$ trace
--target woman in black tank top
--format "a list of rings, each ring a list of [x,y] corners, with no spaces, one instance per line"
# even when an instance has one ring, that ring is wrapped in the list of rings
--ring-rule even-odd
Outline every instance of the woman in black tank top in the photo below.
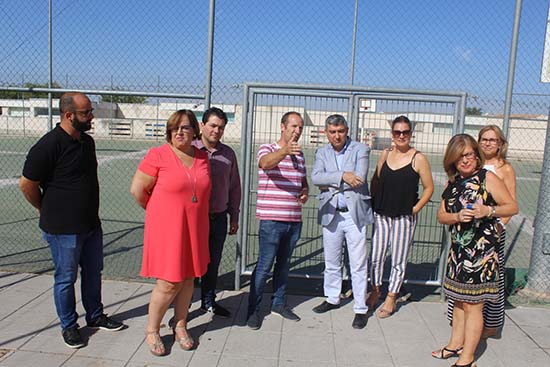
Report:
[[[377,312],[378,318],[385,318],[391,316],[396,310],[396,301],[404,278],[408,252],[413,238],[418,213],[431,197],[434,190],[434,186],[429,162],[423,154],[411,147],[412,125],[409,119],[404,116],[400,116],[392,121],[392,129],[393,143],[392,147],[383,151],[376,168],[379,179],[379,183],[376,192],[372,193],[375,220],[372,240],[371,263],[371,279],[373,288],[367,300],[368,309],[374,309],[380,297],[380,287],[382,283],[383,267],[388,246],[391,246],[392,265],[390,275],[388,293],[382,307]],[[424,189],[419,199],[418,190],[420,180]]]

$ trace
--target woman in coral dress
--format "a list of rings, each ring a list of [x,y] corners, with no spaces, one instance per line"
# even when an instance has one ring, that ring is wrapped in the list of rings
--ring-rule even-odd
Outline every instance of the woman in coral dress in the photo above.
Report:
[[[208,239],[209,227],[208,213],[211,185],[208,156],[191,145],[192,140],[199,135],[198,121],[191,110],[178,110],[168,119],[166,130],[166,139],[168,144],[150,149],[136,171],[131,187],[131,192],[137,203],[145,209],[144,249],[142,263],[141,276],[157,279],[150,301],[146,334],[146,341],[153,355],[164,355],[166,351],[159,334],[161,321],[171,303],[175,305],[175,325],[173,331],[176,343],[183,349],[188,350],[194,348],[194,341],[189,334],[186,327],[187,314],[193,291],[194,278],[202,276],[206,272],[209,261]]]

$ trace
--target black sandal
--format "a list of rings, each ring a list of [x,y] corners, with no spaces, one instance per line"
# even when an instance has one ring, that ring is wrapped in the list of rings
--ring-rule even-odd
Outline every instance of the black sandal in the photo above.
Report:
[[[432,357],[439,359],[448,359],[454,357],[458,357],[462,351],[464,349],[461,347],[454,350],[446,347],[444,347],[437,351],[432,352]],[[446,351],[449,354],[445,354]],[[465,366],[468,367],[469,365]]]

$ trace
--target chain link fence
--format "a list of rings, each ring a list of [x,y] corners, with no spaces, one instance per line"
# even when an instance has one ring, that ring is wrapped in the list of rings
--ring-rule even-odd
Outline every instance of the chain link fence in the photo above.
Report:
[[[419,215],[417,228],[409,256],[406,283],[428,286],[441,285],[447,239],[447,231],[437,223],[436,214],[439,203],[439,197],[447,180],[442,165],[442,156],[446,143],[458,128],[464,94],[457,93],[447,94],[443,92],[433,95],[412,90],[386,90],[382,95],[379,90],[366,88],[348,88],[344,91],[328,86],[319,86],[312,88],[306,85],[288,85],[270,86],[256,83],[244,85],[247,91],[245,128],[247,134],[244,138],[251,143],[243,156],[244,193],[243,224],[240,242],[242,250],[238,259],[242,274],[250,275],[257,260],[259,252],[259,222],[256,218],[256,198],[258,190],[258,173],[256,155],[260,145],[277,141],[280,137],[280,117],[288,111],[300,112],[304,120],[304,130],[299,142],[303,149],[308,173],[312,170],[316,149],[328,142],[324,133],[326,117],[334,113],[342,114],[348,121],[351,137],[370,146],[368,177],[372,177],[382,150],[391,146],[390,130],[391,122],[397,115],[407,114],[415,123],[414,146],[422,151],[431,162],[436,188],[436,194]],[[290,262],[290,276],[306,278],[321,278],[324,267],[322,231],[317,219],[319,189],[310,183],[310,200],[304,205],[302,213],[303,223],[301,237],[297,244]],[[370,248],[372,231],[367,232],[367,243]],[[390,264],[387,260],[385,279],[389,277]]]
[[[223,139],[238,151],[241,145],[243,83],[253,81],[287,83],[347,85],[436,90],[459,90],[468,92],[465,131],[474,134],[485,124],[492,123],[502,126],[514,19],[515,2],[494,0],[453,2],[433,0],[418,2],[406,1],[358,0],[358,14],[354,19],[355,0],[305,2],[293,0],[251,2],[216,0],[213,54],[212,104],[226,109],[231,120]],[[204,100],[148,97],[146,93],[177,93],[183,95],[205,95],[208,36],[209,3],[203,0],[150,2],[146,1],[121,2],[52,0],[51,86],[75,90],[141,91],[144,97],[92,95],[97,113],[93,133],[98,143],[102,196],[102,216],[106,227],[106,277],[137,278],[137,267],[128,258],[139,262],[142,215],[128,193],[128,185],[142,151],[162,141],[157,135],[170,112],[183,107],[194,109],[200,116]],[[49,86],[49,1],[45,0],[0,1],[0,196],[5,204],[0,223],[0,269],[25,271],[47,271],[51,265],[36,224],[36,214],[23,199],[16,186],[26,152],[44,131],[48,112],[47,94],[15,92],[6,88]],[[548,9],[548,0],[523,0],[521,12],[510,125],[510,160],[517,172],[520,212],[508,228],[507,266],[514,269],[513,276],[521,283],[528,271],[538,196],[550,97],[550,86],[539,81]],[[233,284],[235,237],[229,237],[222,262],[222,280],[224,287]],[[375,126],[364,126],[365,139],[372,139]],[[354,20],[358,23],[354,45]]]

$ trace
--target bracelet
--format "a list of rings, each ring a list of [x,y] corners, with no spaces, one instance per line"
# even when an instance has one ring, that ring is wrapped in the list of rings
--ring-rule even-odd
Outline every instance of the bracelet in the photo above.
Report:
[[[496,210],[495,206],[489,206],[490,210],[489,215],[488,213],[487,218],[491,218],[496,215]]]

